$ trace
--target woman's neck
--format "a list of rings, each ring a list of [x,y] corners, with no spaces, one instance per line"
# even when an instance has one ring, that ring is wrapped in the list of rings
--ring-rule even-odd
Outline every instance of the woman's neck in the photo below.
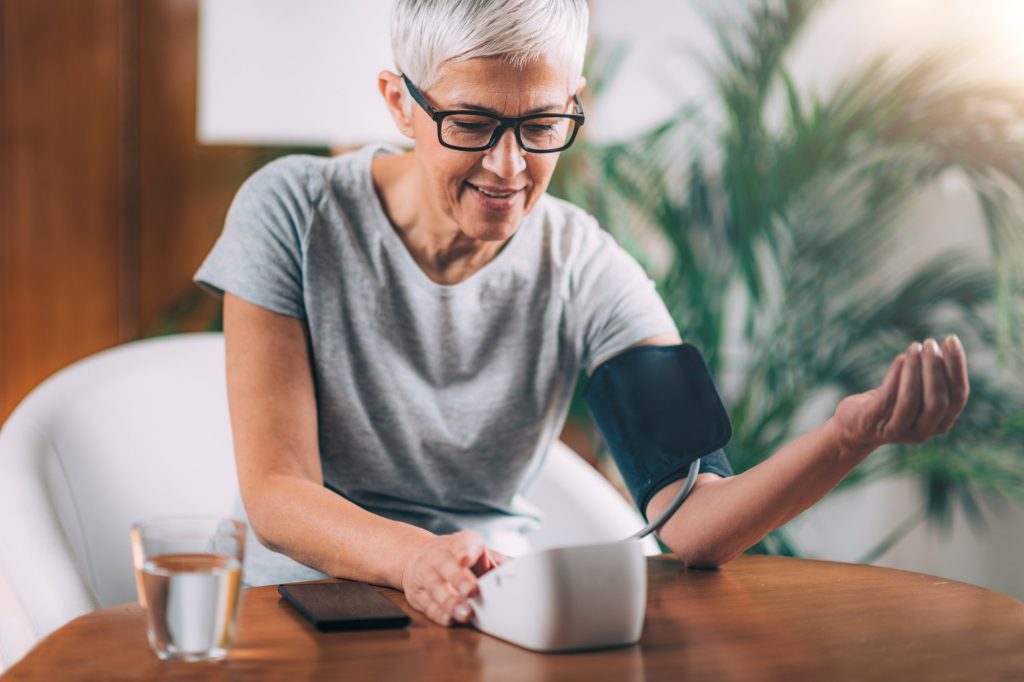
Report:
[[[430,279],[440,284],[456,284],[467,279],[482,268],[497,255],[507,242],[491,242],[478,240],[468,236],[447,216],[440,213],[428,199],[429,189],[416,164],[412,153],[390,156],[374,156],[372,163],[373,184],[389,221],[415,261]]]

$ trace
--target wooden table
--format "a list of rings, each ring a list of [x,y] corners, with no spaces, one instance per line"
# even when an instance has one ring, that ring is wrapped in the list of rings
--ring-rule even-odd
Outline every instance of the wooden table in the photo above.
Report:
[[[649,559],[649,601],[643,638],[637,646],[589,653],[539,655],[464,627],[444,628],[432,624],[406,604],[401,593],[381,588],[381,592],[408,612],[414,620],[408,629],[323,634],[315,630],[268,586],[244,591],[235,646],[225,662],[187,663],[158,660],[149,649],[144,632],[144,614],[137,604],[113,607],[82,616],[53,633],[8,672],[3,679],[73,680],[278,679],[294,682],[309,679],[380,680],[402,682],[417,680],[646,680],[1024,680],[1024,603],[988,590],[925,575],[859,565],[746,555],[716,571],[688,570],[670,557]]]

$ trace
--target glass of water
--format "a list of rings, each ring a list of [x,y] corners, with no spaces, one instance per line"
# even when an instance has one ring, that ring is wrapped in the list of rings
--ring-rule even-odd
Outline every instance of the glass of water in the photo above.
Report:
[[[133,558],[139,600],[147,615],[147,633],[150,644],[159,658],[192,661],[218,660],[225,657],[233,639],[239,602],[246,533],[245,524],[233,519],[197,516],[164,519],[134,524],[131,533]]]

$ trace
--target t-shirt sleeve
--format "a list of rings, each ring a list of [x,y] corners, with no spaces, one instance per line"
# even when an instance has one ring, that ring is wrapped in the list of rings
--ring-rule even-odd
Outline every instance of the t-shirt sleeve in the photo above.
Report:
[[[677,331],[676,325],[655,288],[655,284],[635,260],[618,245],[611,236],[594,222],[583,236],[574,275],[574,295],[578,316],[582,347],[582,365],[590,373],[596,364],[652,336]]]
[[[312,213],[311,201],[309,196],[307,167],[301,157],[293,156],[279,159],[263,167],[243,183],[230,206],[222,233],[194,276],[194,283],[219,298],[228,292],[271,311],[301,319],[306,318],[303,291],[304,245]]]

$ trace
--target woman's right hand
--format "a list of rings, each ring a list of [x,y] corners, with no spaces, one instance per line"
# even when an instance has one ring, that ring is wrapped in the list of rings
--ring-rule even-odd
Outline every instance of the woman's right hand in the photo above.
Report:
[[[474,531],[464,530],[453,534],[436,536],[413,549],[405,560],[402,576],[402,588],[409,603],[436,623],[447,626],[454,622],[468,622],[472,616],[472,609],[467,600],[477,589],[476,578],[504,562],[504,556],[486,547],[481,535]]]

